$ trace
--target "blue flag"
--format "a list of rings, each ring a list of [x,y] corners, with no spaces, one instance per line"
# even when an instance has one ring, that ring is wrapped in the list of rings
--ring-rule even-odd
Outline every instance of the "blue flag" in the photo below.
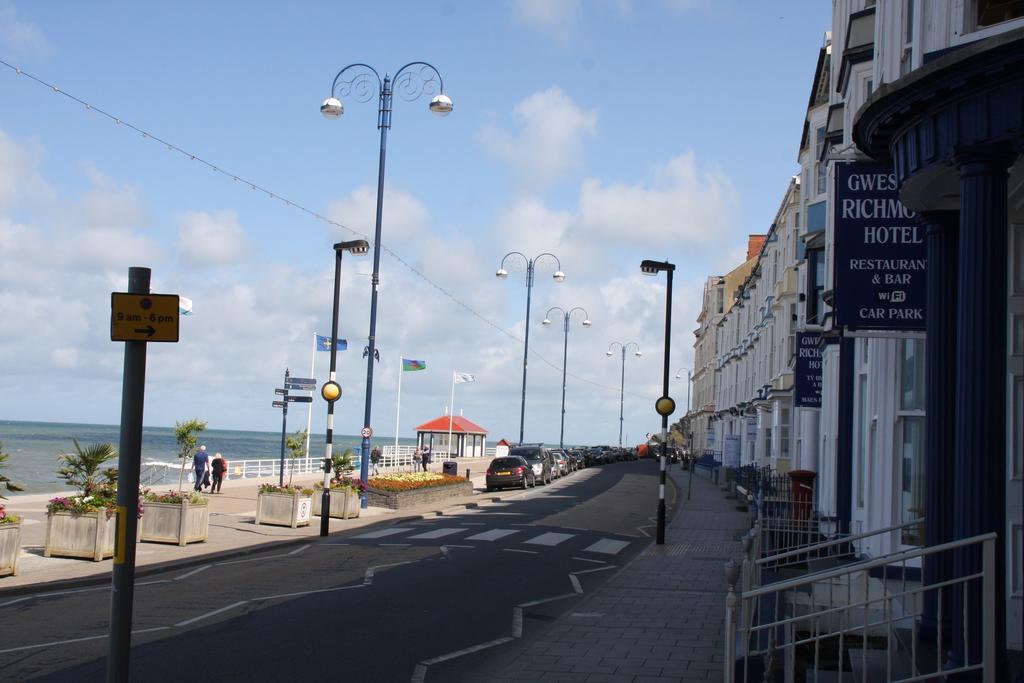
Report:
[[[331,338],[327,336],[316,335],[316,351],[331,351]],[[347,340],[343,339],[337,339],[337,350],[342,351],[347,350]]]

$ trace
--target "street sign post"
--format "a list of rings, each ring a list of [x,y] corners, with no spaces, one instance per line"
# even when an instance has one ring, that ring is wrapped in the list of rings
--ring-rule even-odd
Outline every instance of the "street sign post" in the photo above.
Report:
[[[286,402],[290,402],[311,403],[313,399],[311,396],[304,396],[288,395],[284,397]]]
[[[316,382],[315,378],[296,378],[294,377],[289,379],[285,387],[290,390],[309,391],[315,390],[317,382]]]
[[[111,341],[179,342],[179,296],[169,294],[111,293]]]
[[[288,389],[275,388],[274,393],[277,395],[287,396],[288,394]]]
[[[283,401],[278,401],[276,400],[272,402],[272,406],[276,408],[284,408],[285,406],[285,402]]]

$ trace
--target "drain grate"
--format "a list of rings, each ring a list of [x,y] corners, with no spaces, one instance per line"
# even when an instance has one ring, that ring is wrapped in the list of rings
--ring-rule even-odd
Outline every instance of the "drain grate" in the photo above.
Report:
[[[648,552],[663,555],[674,556],[687,555],[712,555],[726,559],[740,551],[740,546],[736,543],[692,542],[673,544],[663,546],[651,545]]]

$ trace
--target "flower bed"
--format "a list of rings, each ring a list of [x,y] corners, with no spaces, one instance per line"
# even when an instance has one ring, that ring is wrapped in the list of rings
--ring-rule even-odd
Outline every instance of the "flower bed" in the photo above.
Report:
[[[165,493],[153,493],[147,490],[143,494],[143,499],[146,503],[146,513],[140,525],[140,541],[174,543],[181,546],[194,542],[205,542],[208,537],[209,511],[206,498],[197,492],[187,492],[169,491]]]
[[[20,550],[20,518],[12,514],[7,514],[5,506],[0,503],[0,576],[17,575],[17,563]]]
[[[399,474],[370,478],[369,483],[369,502],[371,506],[399,509],[430,503],[441,502],[455,497],[471,495],[473,490],[471,482],[467,478],[426,472]]]
[[[49,557],[53,555],[88,558],[99,561],[114,554],[116,523],[116,514],[105,509],[80,512],[51,509],[48,515],[44,556]]]
[[[257,509],[256,524],[268,524],[288,526],[292,528],[309,525],[311,516],[311,498],[313,493],[313,489],[296,486],[281,486],[273,484],[261,484],[257,499]]]
[[[361,480],[348,477],[332,478],[330,482],[330,517],[345,519],[358,517],[360,512],[361,495],[367,489]],[[313,514],[318,516],[322,515],[322,484],[318,483],[314,485],[315,491],[312,498]]]

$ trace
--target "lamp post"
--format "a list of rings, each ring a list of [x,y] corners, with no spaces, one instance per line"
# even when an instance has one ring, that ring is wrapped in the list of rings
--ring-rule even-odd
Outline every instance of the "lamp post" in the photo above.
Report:
[[[333,419],[335,402],[342,395],[342,390],[336,379],[336,369],[339,308],[340,300],[341,266],[343,252],[347,251],[357,256],[368,253],[369,246],[366,239],[335,243],[334,248],[335,255],[335,267],[333,309],[331,330],[329,380],[321,386],[321,395],[327,402],[327,413],[325,443],[325,454],[323,466],[324,476],[321,503],[321,517],[320,536],[327,536],[329,531],[330,509],[330,475],[332,471],[333,431]]]
[[[672,285],[673,274],[675,267],[673,263],[644,260],[641,265],[641,269],[644,274],[655,275],[663,271],[667,273],[664,357],[663,393],[656,403],[656,410],[662,418],[662,443],[660,463],[660,474],[659,497],[657,512],[657,521],[656,544],[664,544],[665,536],[666,511],[665,506],[665,489],[667,458],[667,440],[668,418],[675,410],[675,402],[669,395],[670,350],[671,330]]]
[[[546,256],[555,260],[557,269],[552,277],[558,283],[565,281],[565,275],[561,269],[560,261],[555,255],[545,252],[531,259],[520,252],[514,251],[508,253],[504,256],[498,269],[495,274],[500,280],[508,278],[508,272],[504,267],[507,259],[512,256],[521,256],[527,263],[527,297],[526,320],[524,347],[521,412],[519,442],[522,445],[524,438],[525,406],[530,317],[531,298],[536,262]]]
[[[443,117],[453,110],[452,100],[444,93],[443,80],[437,69],[428,63],[416,61],[402,66],[392,78],[387,73],[382,80],[377,71],[368,65],[360,63],[350,64],[339,71],[332,82],[331,96],[322,103],[320,111],[327,118],[340,118],[345,108],[337,95],[352,95],[356,101],[367,102],[376,94],[378,98],[378,128],[380,132],[380,144],[371,290],[370,316],[368,337],[367,376],[365,394],[364,425],[362,432],[360,479],[366,485],[370,448],[372,395],[381,237],[387,132],[391,126],[393,84],[402,99],[413,102],[426,92],[438,91],[429,104],[430,111]],[[361,503],[362,508],[367,508],[368,498],[364,492]],[[343,78],[351,70],[351,75]]]
[[[559,448],[563,448],[564,442],[565,395],[566,391],[567,355],[567,343],[571,316],[573,312],[578,311],[582,312],[585,318],[582,322],[583,327],[588,327],[592,324],[589,318],[587,311],[581,307],[575,307],[567,311],[555,305],[548,310],[542,323],[544,325],[550,325],[552,321],[548,318],[552,311],[558,311],[562,313],[564,317],[564,335],[563,368],[562,396],[561,409],[560,437]]]
[[[613,355],[611,350],[613,346],[617,345],[621,348],[622,366],[620,388],[620,424],[618,446],[622,446],[623,423],[624,417],[623,413],[624,403],[624,371],[627,348],[631,345],[636,346],[635,356],[641,357],[642,353],[637,342],[633,341],[624,343],[615,341],[609,345],[606,355],[610,357]]]

